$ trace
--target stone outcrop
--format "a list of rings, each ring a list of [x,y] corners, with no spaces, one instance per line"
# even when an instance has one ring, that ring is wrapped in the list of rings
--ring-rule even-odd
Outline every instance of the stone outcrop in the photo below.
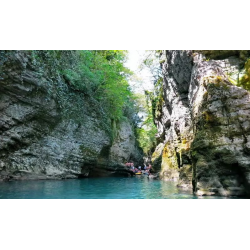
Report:
[[[33,64],[25,51],[7,52],[1,57],[0,74],[0,179],[39,179],[72,178],[94,176],[103,176],[113,174],[124,174],[128,172],[124,166],[124,162],[129,159],[138,160],[142,159],[141,151],[137,146],[131,122],[127,120],[117,124],[116,134],[114,136],[112,128],[114,122],[106,119],[101,107],[93,98],[68,88],[64,78],[59,74],[52,75]],[[63,102],[61,96],[65,97]]]
[[[242,53],[233,51],[233,56],[228,52],[217,52],[215,59],[208,59],[204,56],[208,54],[212,57],[213,53],[208,51],[204,53],[191,51],[165,51],[163,56],[165,56],[162,68],[164,77],[163,86],[163,96],[164,102],[158,107],[159,111],[156,116],[156,123],[159,131],[158,136],[159,144],[153,156],[154,164],[161,162],[160,178],[177,181],[178,186],[185,188],[192,188],[197,195],[220,195],[224,196],[237,195],[250,195],[250,153],[249,149],[250,131],[250,95],[248,91],[231,83],[231,78],[239,76],[243,64]]]
[[[131,125],[128,121],[122,121],[119,125],[117,131],[117,133],[111,147],[109,152],[110,156],[110,164],[114,164],[114,165],[118,162],[124,162],[128,160],[128,151],[132,156],[133,160],[138,166],[139,162],[142,166],[142,152],[137,145],[135,136],[134,131]]]

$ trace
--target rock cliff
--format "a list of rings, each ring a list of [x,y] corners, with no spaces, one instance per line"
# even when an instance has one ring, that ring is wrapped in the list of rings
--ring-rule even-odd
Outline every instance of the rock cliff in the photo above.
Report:
[[[131,122],[127,119],[117,124],[106,117],[100,104],[94,99],[89,96],[69,88],[65,78],[60,74],[46,70],[46,65],[36,65],[32,60],[30,53],[23,51],[12,51],[8,52],[1,52],[0,67],[0,179],[37,179],[72,178],[92,176],[103,176],[113,174],[126,174],[127,171],[124,166],[125,161],[131,159],[139,162],[142,158],[141,151],[137,146]]]
[[[164,51],[162,57],[163,84],[162,89],[162,102],[159,102],[155,114],[155,120],[158,130],[158,145],[152,157],[155,168],[159,167],[162,178],[166,180],[175,180],[179,186],[185,188],[192,188],[197,195],[220,195],[224,196],[237,195],[250,195],[250,152],[249,148],[250,134],[250,92],[237,85],[237,79],[246,71],[243,67],[249,52],[231,51]]]

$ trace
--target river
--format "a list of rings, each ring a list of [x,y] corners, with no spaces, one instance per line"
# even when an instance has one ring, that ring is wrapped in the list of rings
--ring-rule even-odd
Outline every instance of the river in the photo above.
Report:
[[[153,180],[143,176],[137,176],[133,177],[116,177],[80,179],[60,180],[16,181],[4,182],[0,182],[0,199],[177,199],[218,198],[223,198],[221,197],[207,197],[209,196],[201,197],[194,196],[191,191],[187,191],[177,188],[173,182],[167,182],[159,180]]]

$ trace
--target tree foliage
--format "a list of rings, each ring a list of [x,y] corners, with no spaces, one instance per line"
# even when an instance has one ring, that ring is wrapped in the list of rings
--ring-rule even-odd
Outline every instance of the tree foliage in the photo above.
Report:
[[[146,68],[150,71],[152,77],[152,81],[154,85],[153,91],[144,90],[144,95],[140,97],[141,109],[144,112],[145,116],[142,123],[142,126],[137,128],[137,134],[140,146],[142,147],[146,155],[150,155],[156,146],[156,139],[157,129],[155,125],[155,121],[160,114],[161,116],[161,109],[163,102],[163,88],[162,90],[163,83],[163,79],[161,65],[161,61],[162,51],[158,50],[148,50],[145,54],[140,67],[141,69]]]
[[[152,111],[151,103],[147,101],[146,95],[141,94],[137,94],[137,101],[138,109],[140,110],[139,114],[141,114],[139,125],[136,129],[136,133],[138,141],[140,146],[143,150],[145,155],[150,155],[154,149],[156,145],[156,138],[155,136],[157,132],[156,126],[155,126],[153,118]]]
[[[133,104],[133,96],[128,83],[128,79],[133,73],[123,65],[126,59],[127,53],[126,51],[116,50],[86,50],[84,51],[78,51],[78,64],[73,68],[68,68],[63,71],[64,77],[73,89],[84,92],[85,94],[93,96],[97,100],[102,103],[102,107],[110,114],[111,119],[119,120],[123,117],[125,110],[128,112],[129,107]]]
[[[49,75],[51,80],[57,77],[62,77],[70,89],[88,96],[98,102],[101,108],[110,119],[117,121],[125,117],[136,118],[134,107],[135,105],[135,99],[129,85],[128,80],[134,73],[124,66],[127,58],[127,51],[123,50],[86,50],[72,51],[48,50],[46,51],[27,51],[25,52],[31,56],[32,64],[37,70],[38,65],[42,72],[46,72],[46,75]],[[62,86],[54,86],[57,91],[62,89]]]

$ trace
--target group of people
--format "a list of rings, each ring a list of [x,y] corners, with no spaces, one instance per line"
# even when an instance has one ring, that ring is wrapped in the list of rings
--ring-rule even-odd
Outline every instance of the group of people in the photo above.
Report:
[[[133,162],[126,162],[125,164],[129,169],[135,173],[142,173],[150,175],[150,171],[152,167],[151,164],[148,164],[148,167],[144,162],[144,165],[142,166],[135,167]]]

